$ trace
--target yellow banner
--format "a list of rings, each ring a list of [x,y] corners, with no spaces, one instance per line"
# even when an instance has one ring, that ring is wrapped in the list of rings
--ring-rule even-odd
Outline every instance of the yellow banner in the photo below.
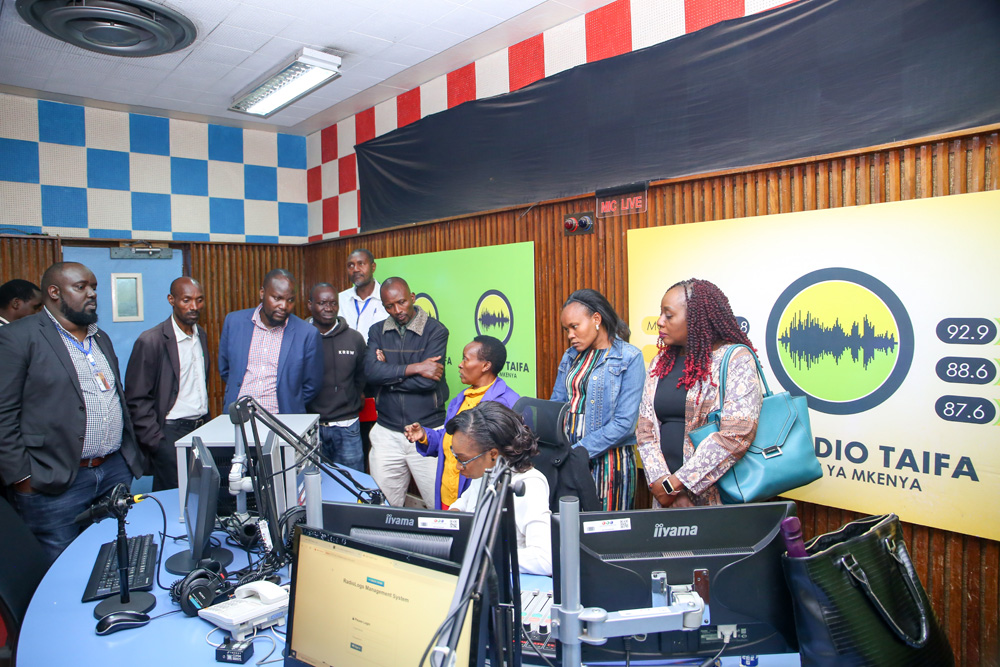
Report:
[[[656,320],[662,295],[673,283],[692,277],[713,281],[724,291],[759,354],[771,390],[808,396],[816,451],[825,473],[823,479],[787,495],[795,499],[872,514],[895,512],[905,521],[1000,540],[1000,380],[1000,191],[628,231],[630,323],[633,343],[643,349],[647,363],[656,352]]]

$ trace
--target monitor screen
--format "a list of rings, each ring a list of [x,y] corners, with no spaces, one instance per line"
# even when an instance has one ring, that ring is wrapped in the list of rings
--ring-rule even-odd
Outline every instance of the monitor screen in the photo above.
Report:
[[[419,661],[449,612],[458,580],[458,568],[455,564],[371,544],[318,529],[299,526],[296,531],[288,621],[286,667],[388,667],[430,665],[430,660]],[[457,666],[469,666],[471,613],[466,619],[457,649]]]
[[[792,606],[780,559],[785,549],[780,533],[781,520],[796,513],[792,501],[740,505],[618,512],[585,512],[580,514],[581,605],[615,611],[653,606],[653,573],[665,573],[667,585],[695,584],[695,570],[708,570],[697,578],[708,612],[701,630],[665,632],[627,641],[631,660],[713,656],[723,645],[716,626],[735,624],[738,630],[722,655],[787,653],[797,651]],[[627,649],[624,639],[611,639],[603,646],[582,645],[583,661],[621,660]],[[554,592],[558,603],[561,579],[558,559],[554,564]],[[553,515],[553,553],[559,553],[558,517]]]
[[[217,561],[222,568],[232,562],[232,555],[228,550],[221,548],[213,548],[210,544],[211,534],[215,527],[220,474],[213,458],[200,437],[195,436],[192,440],[188,470],[188,480],[186,490],[184,515],[189,545],[188,551],[175,554],[167,559],[165,566],[170,573],[184,574],[204,565],[203,561],[208,560]]]
[[[457,563],[462,562],[474,519],[472,514],[461,512],[345,503],[323,502],[323,526],[326,530],[370,542],[439,558]]]

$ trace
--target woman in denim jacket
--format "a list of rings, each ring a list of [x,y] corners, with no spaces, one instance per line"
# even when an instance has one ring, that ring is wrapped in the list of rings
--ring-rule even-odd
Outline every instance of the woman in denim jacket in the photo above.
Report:
[[[593,289],[582,289],[571,294],[562,308],[561,323],[570,344],[560,363],[551,400],[569,402],[570,408],[565,426],[567,434],[574,445],[585,448],[589,454],[591,470],[603,510],[615,511],[633,508],[636,482],[635,430],[645,373],[644,363],[640,350],[627,342],[630,332],[603,295]]]

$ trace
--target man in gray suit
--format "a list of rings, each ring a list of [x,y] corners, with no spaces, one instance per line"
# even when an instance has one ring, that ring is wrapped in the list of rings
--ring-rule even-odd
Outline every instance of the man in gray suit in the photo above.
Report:
[[[83,264],[60,262],[48,268],[42,278],[43,310],[0,328],[0,476],[5,484],[13,486],[17,511],[53,561],[80,532],[73,518],[120,483],[128,484],[142,472],[143,463],[125,403],[117,359],[108,335],[97,327],[96,278]]]

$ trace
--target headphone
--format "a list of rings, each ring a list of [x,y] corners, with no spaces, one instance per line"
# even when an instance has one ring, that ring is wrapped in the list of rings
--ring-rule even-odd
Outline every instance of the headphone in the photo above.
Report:
[[[213,562],[207,567],[201,567],[193,570],[183,578],[173,583],[170,589],[170,596],[172,601],[179,604],[183,612],[188,616],[197,616],[200,609],[206,608],[221,600],[230,597],[234,588],[225,578],[225,574],[217,562]]]

